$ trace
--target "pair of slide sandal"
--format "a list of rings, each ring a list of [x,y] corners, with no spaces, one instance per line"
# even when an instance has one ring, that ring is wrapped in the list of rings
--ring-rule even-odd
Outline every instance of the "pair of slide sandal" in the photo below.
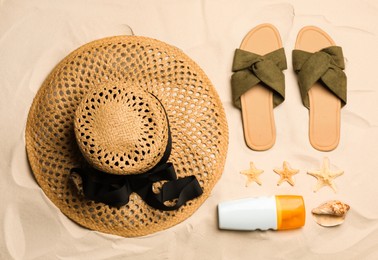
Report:
[[[243,129],[246,143],[251,149],[259,151],[267,150],[274,145],[276,137],[273,109],[285,100],[285,86],[283,70],[287,68],[285,54],[279,33],[273,25],[267,24],[262,24],[251,30],[244,38],[239,48],[235,52],[233,67],[233,75],[231,80],[233,100],[234,104],[242,110]],[[344,67],[344,60],[341,47],[337,46],[327,33],[316,27],[309,26],[301,29],[298,34],[293,55],[293,67],[298,76],[298,80],[303,104],[309,109],[309,137],[311,145],[316,149],[322,151],[331,151],[337,147],[340,137],[340,108],[346,104],[346,77],[343,71]]]

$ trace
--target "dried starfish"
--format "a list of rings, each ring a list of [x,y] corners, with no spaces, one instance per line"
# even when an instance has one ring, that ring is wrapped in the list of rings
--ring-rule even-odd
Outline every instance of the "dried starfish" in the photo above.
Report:
[[[246,188],[247,187],[252,183],[255,182],[259,185],[261,185],[262,184],[259,178],[259,174],[260,175],[265,171],[256,168],[253,162],[250,162],[250,169],[241,171],[240,173],[246,176],[247,176]]]
[[[344,172],[341,170],[335,171],[331,171],[329,165],[330,164],[329,160],[326,156],[323,160],[323,163],[320,170],[314,171],[308,171],[307,173],[312,176],[316,178],[318,182],[314,188],[314,192],[318,191],[321,188],[325,186],[329,186],[333,189],[336,194],[337,190],[337,189],[333,181],[335,178],[341,176]]]
[[[290,168],[290,166],[288,162],[284,161],[283,164],[283,170],[275,168],[274,171],[276,173],[280,175],[280,178],[277,184],[278,185],[282,184],[282,182],[287,181],[290,185],[294,186],[295,184],[293,178],[292,180],[292,176],[298,173],[299,171],[298,169],[294,169]]]

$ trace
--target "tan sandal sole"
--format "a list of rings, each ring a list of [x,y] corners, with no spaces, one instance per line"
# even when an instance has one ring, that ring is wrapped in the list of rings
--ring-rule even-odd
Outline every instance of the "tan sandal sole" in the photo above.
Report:
[[[340,118],[341,102],[338,98],[319,82],[316,82],[308,92],[309,98],[309,139],[312,146],[316,149],[322,151],[330,151],[336,148],[340,139]],[[309,52],[315,52],[327,47],[336,45],[329,35],[319,28],[313,26],[309,26],[301,29],[297,37],[295,48],[301,50]]]
[[[261,151],[269,149],[274,145],[276,138],[276,132],[273,111],[273,95],[272,91],[259,84],[254,86],[241,96],[241,105],[243,124],[244,135],[247,146],[254,150]],[[246,35],[241,44],[240,49],[255,53],[260,55],[264,55],[282,47],[281,39],[278,31],[273,25],[267,24],[262,24],[252,29],[247,35]]]

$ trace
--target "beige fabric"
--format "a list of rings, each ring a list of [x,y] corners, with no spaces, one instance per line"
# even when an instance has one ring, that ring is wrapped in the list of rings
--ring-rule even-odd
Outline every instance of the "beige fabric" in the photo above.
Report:
[[[273,95],[272,91],[258,84],[241,96],[241,101],[244,135],[246,143],[251,149],[260,151],[269,149],[274,145],[276,138],[276,131],[273,112]],[[282,47],[281,39],[278,31],[273,25],[267,24],[262,24],[249,31],[241,43],[240,48],[257,54],[264,55]]]
[[[310,106],[309,111],[309,139],[312,146],[321,151],[329,151],[336,148],[340,139],[340,117],[341,101],[331,92],[324,87],[321,83],[317,82],[308,92]],[[321,29],[313,26],[308,26],[301,29],[297,37],[295,48],[309,52],[315,52],[335,44],[331,37]]]
[[[125,260],[198,259],[214,260],[225,259],[361,259],[376,260],[378,253],[378,208],[375,201],[377,197],[378,121],[378,82],[375,63],[378,59],[378,3],[374,0],[355,0],[333,1],[326,0],[308,1],[298,0],[276,1],[239,0],[235,1],[203,0],[178,1],[174,0],[157,1],[153,0],[136,1],[104,0],[86,1],[6,0],[0,2],[0,175],[0,259]],[[193,215],[178,225],[145,237],[123,238],[86,229],[70,220],[47,198],[34,179],[26,158],[24,134],[27,116],[32,100],[51,69],[69,53],[87,42],[108,36],[130,34],[127,25],[131,26],[135,34],[156,38],[177,46],[201,66],[213,84],[225,109],[230,133],[228,154],[223,174],[209,197]],[[274,110],[277,138],[273,148],[264,152],[251,151],[245,144],[240,110],[232,105],[230,82],[232,61],[235,48],[251,28],[266,22],[274,24],[279,31],[286,49],[289,69],[285,71],[286,83],[286,100]],[[291,51],[294,47],[298,32],[306,25],[315,25],[323,29],[343,48],[348,78],[348,103],[341,111],[340,145],[334,150],[326,153],[313,149],[308,140],[308,111],[302,104],[295,74],[291,67]],[[217,229],[216,206],[221,201],[275,194],[292,194],[303,195],[306,208],[306,223],[303,228],[291,231],[243,232],[221,231]],[[340,200],[351,206],[344,223],[337,228],[322,228],[313,221],[310,210],[328,200]],[[314,194],[312,190],[317,180],[305,172],[320,169],[323,156],[329,157],[331,170],[343,169],[345,173],[335,180],[339,193],[325,187]],[[272,169],[281,167],[284,159],[301,172],[294,176],[295,186],[284,183],[277,187],[278,176]],[[246,177],[238,172],[248,168],[251,160],[257,168],[265,171],[259,176],[263,185],[252,184],[245,188]]]

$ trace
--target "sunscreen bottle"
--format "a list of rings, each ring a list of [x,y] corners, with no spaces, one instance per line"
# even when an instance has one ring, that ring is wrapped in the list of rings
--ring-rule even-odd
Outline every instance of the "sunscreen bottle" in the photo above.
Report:
[[[249,198],[232,201],[223,202],[218,205],[218,223],[220,229],[253,231],[257,229],[262,230],[269,230],[267,229],[280,230],[294,229],[304,226],[305,222],[305,208],[303,198],[302,196],[292,195],[276,195],[278,196],[263,197]]]

